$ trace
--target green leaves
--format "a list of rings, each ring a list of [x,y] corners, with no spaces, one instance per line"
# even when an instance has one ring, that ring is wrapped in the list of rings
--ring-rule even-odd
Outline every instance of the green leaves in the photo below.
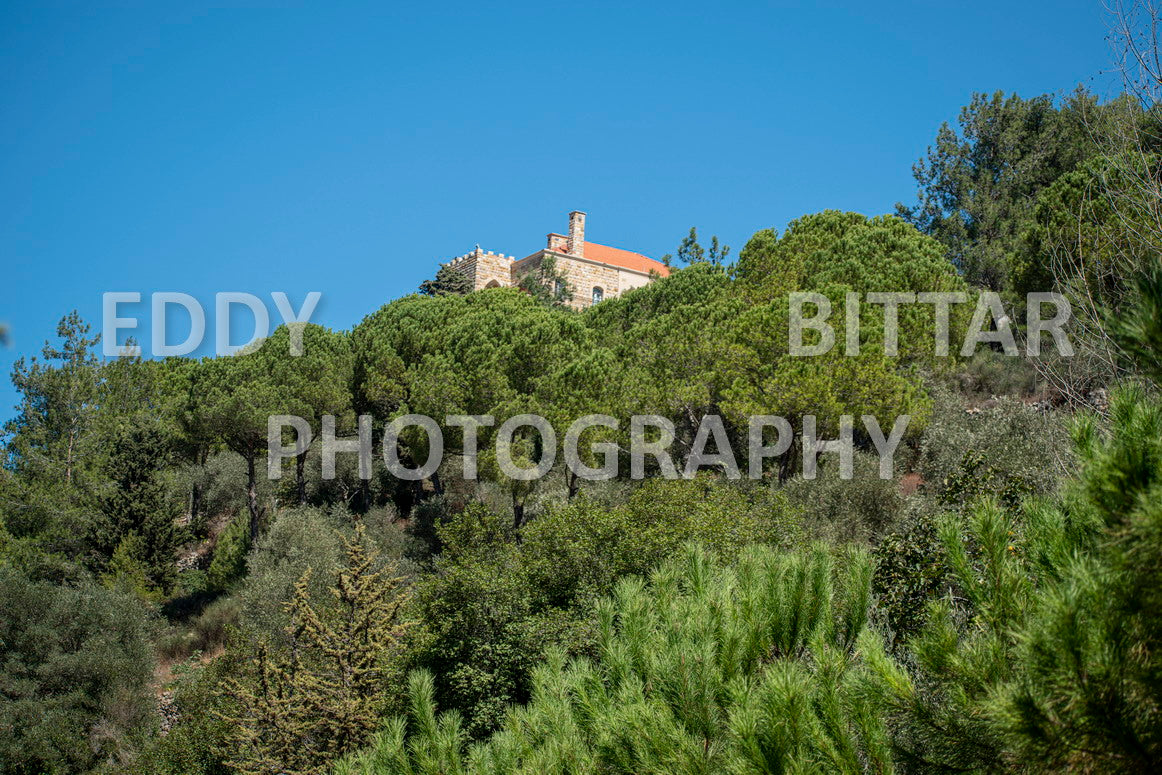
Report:
[[[396,619],[402,600],[396,589],[401,580],[374,569],[376,555],[367,548],[362,524],[351,540],[344,538],[346,561],[335,571],[331,605],[319,608],[310,602],[309,582],[312,572],[309,567],[296,584],[292,599],[285,605],[290,621],[285,630],[290,647],[284,651],[259,642],[252,675],[247,681],[229,680],[226,689],[238,706],[225,716],[232,726],[227,764],[240,772],[260,775],[275,772],[299,775],[321,772],[329,763],[367,743],[376,727],[384,695],[385,660],[402,632]]]
[[[84,772],[125,755],[151,721],[148,684],[152,676],[149,617],[144,607],[132,598],[89,582],[72,586],[33,581],[8,566],[0,565],[0,668],[0,690],[5,698],[0,707],[0,772]]]
[[[550,307],[563,308],[573,301],[574,296],[566,273],[557,267],[555,257],[543,256],[539,261],[535,269],[526,273],[520,278],[517,287],[541,304]]]
[[[1054,582],[1036,599],[1017,636],[1017,673],[997,693],[994,714],[1010,745],[1032,768],[1047,770],[1069,766],[1094,770],[1149,769],[1160,755],[1158,730],[1162,721],[1156,702],[1162,683],[1162,665],[1152,647],[1162,636],[1162,598],[1158,591],[1162,578],[1162,510],[1157,507],[1162,489],[1162,408],[1135,388],[1114,393],[1111,408],[1114,425],[1108,438],[1090,444],[1084,452],[1086,467],[1076,483],[1069,486],[1055,520],[1045,513],[1038,516],[1040,538],[1074,547],[1072,552],[1039,552],[1042,557],[1061,557]]]
[[[472,282],[468,276],[446,264],[441,266],[433,280],[426,280],[419,286],[419,293],[428,296],[463,295],[473,291]]]
[[[597,607],[598,638],[596,659],[569,659],[552,649],[534,675],[530,703],[510,710],[499,733],[465,751],[458,715],[433,715],[433,679],[422,673],[411,679],[410,735],[403,736],[403,719],[391,722],[372,750],[343,764],[339,772],[476,773],[677,773],[856,772],[892,770],[886,732],[867,670],[853,647],[862,641],[870,572],[866,555],[836,556],[821,547],[805,553],[784,553],[757,547],[743,553],[736,568],[691,545],[660,567],[648,579],[624,578]]]
[[[907,756],[933,767],[965,767],[984,770],[1014,766],[1033,771],[1116,771],[1149,769],[1158,756],[1159,716],[1155,699],[1162,684],[1162,668],[1152,646],[1161,636],[1162,509],[1156,507],[1162,482],[1162,407],[1137,387],[1118,389],[1112,397],[1110,433],[1103,436],[1094,420],[1080,422],[1076,434],[1082,472],[1056,495],[1007,508],[993,499],[977,500],[964,515],[949,514],[940,523],[939,532],[951,580],[946,597],[931,604],[927,625],[907,644],[917,666],[913,681],[900,681],[883,665],[877,669],[902,722],[895,743]]]
[[[958,117],[959,133],[947,124],[942,125],[928,154],[912,168],[918,187],[918,202],[910,208],[897,203],[897,213],[945,246],[947,256],[971,284],[998,291],[1016,289],[1027,274],[1017,257],[1021,250],[1022,233],[1029,224],[1038,192],[1098,152],[1089,128],[1100,110],[1096,98],[1079,89],[1059,107],[1050,94],[1028,99],[1002,93],[976,94]]]

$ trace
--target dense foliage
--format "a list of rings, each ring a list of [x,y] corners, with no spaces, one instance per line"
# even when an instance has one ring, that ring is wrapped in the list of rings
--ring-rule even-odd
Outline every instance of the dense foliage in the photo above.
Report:
[[[864,686],[870,672],[860,651],[876,647],[864,638],[872,568],[865,553],[818,548],[792,554],[761,547],[744,552],[737,562],[725,566],[694,546],[652,572],[648,583],[637,577],[622,580],[596,609],[597,659],[567,660],[561,651],[550,652],[534,674],[531,702],[508,713],[503,730],[469,749],[461,764],[464,731],[458,714],[435,714],[431,675],[420,672],[410,679],[410,717],[390,720],[370,751],[337,768],[339,773],[470,773],[597,772],[670,773],[730,771],[772,773],[792,766],[858,772],[863,761],[887,763],[891,758],[888,734]]]
[[[1148,99],[1101,101],[1081,91],[1064,100],[976,95],[915,170],[920,201],[889,216],[824,210],[754,234],[734,257],[715,237],[706,249],[691,228],[668,276],[579,312],[569,308],[566,278],[548,262],[516,288],[473,290],[446,266],[414,294],[384,304],[347,333],[296,323],[230,358],[99,359],[98,336],[73,312],[38,358],[18,361],[12,376],[22,401],[4,429],[0,487],[0,773],[649,773],[1155,771],[1162,759],[1162,599],[1162,264],[1157,108]],[[1076,358],[1012,356],[989,344],[964,357],[959,346],[982,291],[1003,291],[1004,313],[972,324],[1025,339],[1025,292],[1059,290],[1074,302]],[[349,451],[325,461],[320,438],[355,439],[369,416],[377,446],[388,423],[410,414],[430,415],[444,427],[444,462],[420,480],[392,477],[379,453],[365,469]],[[531,426],[502,439],[496,423],[449,424],[451,414],[502,420],[524,412],[544,416],[560,441],[579,416],[606,413],[621,422],[585,431],[581,459],[595,466],[603,443],[618,471],[605,481],[582,480],[558,457],[544,478],[520,481],[503,474],[502,453],[531,468],[547,447]],[[704,418],[722,417],[721,438],[743,462],[754,415],[778,415],[790,421],[788,445],[746,477],[721,461],[698,465]],[[854,432],[851,480],[828,451],[808,474],[807,417],[823,439],[835,439],[845,417],[870,417],[886,430],[900,414],[911,418],[885,477],[871,430]],[[673,468],[647,457],[642,478],[631,476],[630,415],[653,415],[673,429]],[[811,358],[791,354],[795,302],[809,293],[808,317],[830,304],[835,349]],[[881,293],[953,293],[950,352],[936,353],[937,306],[873,301]],[[268,419],[275,414],[303,418],[281,441],[313,440],[267,467]],[[410,426],[388,452],[413,469],[430,455],[429,436]]]

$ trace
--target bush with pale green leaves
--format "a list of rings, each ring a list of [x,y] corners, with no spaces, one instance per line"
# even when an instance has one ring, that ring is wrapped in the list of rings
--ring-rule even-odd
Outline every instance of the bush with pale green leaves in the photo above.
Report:
[[[419,622],[409,635],[408,665],[434,673],[436,697],[442,706],[462,712],[466,729],[477,738],[497,728],[509,703],[528,700],[532,671],[553,645],[572,653],[592,653],[596,636],[592,614],[595,601],[608,593],[620,578],[646,573],[692,541],[711,547],[722,557],[732,558],[754,543],[789,544],[797,535],[797,516],[782,494],[762,482],[743,487],[706,477],[688,481],[647,481],[622,504],[613,506],[585,498],[547,511],[520,531],[519,541],[509,518],[477,504],[438,529],[443,552],[434,565],[434,573],[418,581],[411,613]]]

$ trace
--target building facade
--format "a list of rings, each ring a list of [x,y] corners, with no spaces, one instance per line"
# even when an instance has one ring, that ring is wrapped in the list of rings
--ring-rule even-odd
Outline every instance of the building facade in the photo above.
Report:
[[[545,247],[521,259],[479,249],[453,259],[446,264],[468,276],[474,289],[515,286],[524,275],[538,270],[545,258],[551,258],[564,276],[573,296],[571,307],[582,309],[607,298],[616,297],[627,291],[647,284],[654,279],[668,275],[670,269],[660,262],[638,253],[585,241],[586,214],[579,211],[570,212],[568,234],[548,233]]]

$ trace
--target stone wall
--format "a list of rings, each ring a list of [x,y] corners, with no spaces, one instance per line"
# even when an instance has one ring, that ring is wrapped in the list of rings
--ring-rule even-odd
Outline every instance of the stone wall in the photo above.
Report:
[[[452,259],[448,265],[469,277],[473,282],[473,290],[479,290],[488,287],[507,287],[513,285],[513,277],[512,273],[513,257],[477,249],[472,252]]]
[[[566,256],[558,259],[558,266],[566,275],[574,294],[573,307],[580,309],[585,308],[592,305],[592,292],[594,287],[601,287],[605,300],[620,295],[619,271],[615,268]]]
[[[624,269],[607,265],[565,253],[567,238],[561,235],[549,234],[549,243],[562,246],[554,250],[544,250],[516,262],[513,257],[478,249],[453,259],[446,264],[464,274],[472,281],[473,291],[491,287],[514,287],[523,275],[539,270],[543,256],[550,255],[555,259],[558,269],[563,272],[573,293],[572,308],[581,309],[591,306],[594,287],[602,288],[603,299],[614,298],[629,290],[650,283],[650,277]]]
[[[567,251],[570,255],[577,256],[584,256],[584,247],[585,227],[586,213],[579,211],[574,211],[569,214],[569,231],[567,243]]]
[[[623,269],[618,269],[619,283],[619,295],[635,288],[642,287],[650,283],[653,279],[649,276]]]
[[[543,251],[516,262],[512,266],[512,283],[515,284],[524,275],[540,268],[542,258],[547,254],[555,259],[557,268],[563,272],[573,293],[573,300],[569,305],[576,309],[583,309],[592,305],[592,292],[594,287],[602,288],[604,299],[613,298],[621,294],[620,273],[617,268],[555,252],[549,253]]]

